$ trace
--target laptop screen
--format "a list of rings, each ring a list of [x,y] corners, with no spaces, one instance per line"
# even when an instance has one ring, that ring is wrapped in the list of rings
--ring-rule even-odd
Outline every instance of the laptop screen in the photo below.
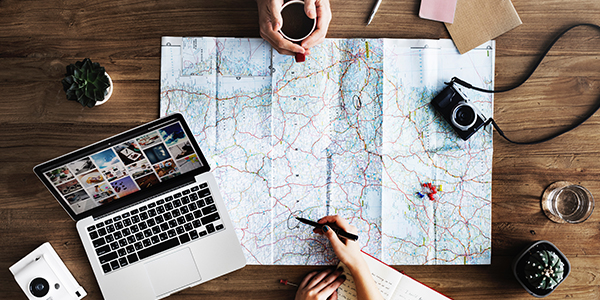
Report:
[[[142,198],[151,196],[191,180],[196,175],[210,169],[186,123],[181,115],[175,114],[149,123],[34,167],[34,171],[70,215],[77,220],[97,212],[105,212],[110,205],[110,210],[133,203]]]

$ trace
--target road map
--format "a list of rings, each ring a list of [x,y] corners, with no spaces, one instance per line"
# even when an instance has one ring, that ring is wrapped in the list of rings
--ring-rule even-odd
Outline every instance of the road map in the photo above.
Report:
[[[326,215],[338,214],[358,228],[359,241],[364,251],[391,265],[458,264],[491,264],[491,197],[493,145],[491,127],[482,128],[467,141],[460,139],[428,103],[444,88],[444,83],[455,76],[482,88],[494,88],[495,42],[491,41],[463,55],[459,54],[451,40],[383,39],[328,39],[311,49],[311,53],[303,63],[295,63],[293,57],[280,55],[264,40],[252,38],[164,37],[162,41],[160,115],[181,112],[188,122],[216,177],[249,264],[306,265],[332,265],[338,262],[326,238],[313,233],[311,227],[297,222],[295,216],[316,220]],[[493,96],[462,89],[474,105],[487,117],[493,117]],[[438,192],[429,197],[422,186],[429,183]]]

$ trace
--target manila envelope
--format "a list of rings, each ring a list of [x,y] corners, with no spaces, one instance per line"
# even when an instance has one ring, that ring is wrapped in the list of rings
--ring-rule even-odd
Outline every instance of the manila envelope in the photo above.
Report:
[[[510,0],[459,0],[457,4],[453,23],[444,23],[451,36],[455,45],[461,54],[463,54],[476,47],[522,24],[522,22]]]

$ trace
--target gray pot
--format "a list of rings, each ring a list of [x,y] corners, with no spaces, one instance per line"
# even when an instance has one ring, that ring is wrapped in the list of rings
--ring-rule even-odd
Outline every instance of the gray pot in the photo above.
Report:
[[[571,267],[569,262],[565,255],[554,245],[548,241],[542,240],[533,243],[522,251],[515,259],[512,265],[513,273],[518,282],[524,287],[526,291],[535,297],[540,298],[546,297],[550,294],[566,279],[570,272]],[[564,265],[564,275],[562,280],[552,289],[538,289],[530,284],[525,278],[525,274],[524,270],[525,264],[529,257],[538,250],[549,250],[555,252],[563,263]]]

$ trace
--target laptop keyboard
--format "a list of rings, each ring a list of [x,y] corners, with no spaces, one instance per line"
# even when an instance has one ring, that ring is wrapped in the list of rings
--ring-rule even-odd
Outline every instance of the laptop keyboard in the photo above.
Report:
[[[127,266],[145,258],[172,248],[223,230],[224,226],[220,220],[220,216],[207,184],[203,183],[197,186],[178,192],[165,198],[157,199],[107,220],[101,221],[87,228],[98,259],[105,274]]]

